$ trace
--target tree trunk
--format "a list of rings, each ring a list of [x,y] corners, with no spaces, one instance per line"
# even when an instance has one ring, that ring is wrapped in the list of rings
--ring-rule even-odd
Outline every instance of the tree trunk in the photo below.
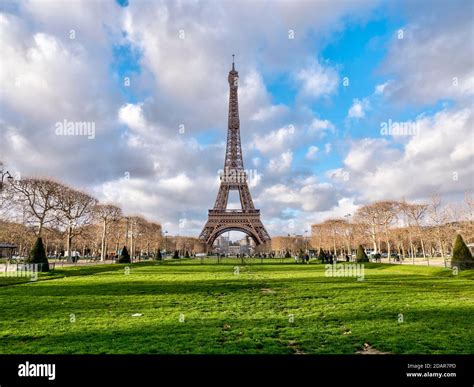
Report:
[[[441,237],[440,236],[438,232],[438,243],[440,248],[441,256],[443,260],[445,267],[447,267],[447,264],[444,252],[444,250]]]
[[[420,234],[420,241],[422,250],[423,258],[426,259],[426,255],[425,250],[424,241],[422,237],[421,236]]]
[[[67,242],[68,257],[70,260],[71,256],[71,252],[72,238],[72,227],[70,226],[68,227]]]
[[[130,228],[130,256],[131,262],[133,262],[134,254],[134,246],[133,223],[131,223]]]
[[[415,255],[413,243],[411,235],[411,233],[409,233],[409,239],[410,249],[411,257],[413,261],[413,265],[415,262]]]
[[[391,258],[391,247],[389,239],[389,235],[387,226],[385,223],[385,234],[386,238],[387,252],[388,261],[390,264]]]
[[[376,232],[376,228],[375,224],[372,224],[372,229],[371,238],[373,243],[374,253],[375,254],[377,254],[378,250],[377,241]]]
[[[106,227],[106,222],[104,219],[103,224],[103,229],[101,241],[101,261],[105,261],[105,251]]]

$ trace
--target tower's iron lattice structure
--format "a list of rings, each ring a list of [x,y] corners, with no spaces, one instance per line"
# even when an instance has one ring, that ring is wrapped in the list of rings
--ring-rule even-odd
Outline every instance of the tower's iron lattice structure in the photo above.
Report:
[[[217,237],[230,230],[242,231],[251,237],[257,246],[271,240],[269,235],[260,219],[260,211],[254,207],[247,181],[247,175],[244,169],[240,135],[240,125],[238,103],[238,74],[233,61],[232,69],[229,73],[228,78],[230,90],[229,99],[228,130],[224,170],[220,176],[220,188],[213,209],[209,209],[208,219],[199,237],[210,248]],[[242,209],[226,209],[230,190],[238,190]]]

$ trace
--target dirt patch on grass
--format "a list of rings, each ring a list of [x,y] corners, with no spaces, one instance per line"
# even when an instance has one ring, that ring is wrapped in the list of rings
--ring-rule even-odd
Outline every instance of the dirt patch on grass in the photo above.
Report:
[[[305,352],[301,350],[298,346],[296,341],[290,341],[289,340],[288,345],[293,351],[295,355],[304,355],[305,353]]]
[[[372,355],[376,355],[387,354],[391,354],[388,352],[384,352],[380,351],[373,347],[368,343],[364,343],[363,349],[355,352],[357,353],[355,354]]]
[[[276,293],[273,289],[267,288],[262,288],[261,291],[263,294],[272,294]]]

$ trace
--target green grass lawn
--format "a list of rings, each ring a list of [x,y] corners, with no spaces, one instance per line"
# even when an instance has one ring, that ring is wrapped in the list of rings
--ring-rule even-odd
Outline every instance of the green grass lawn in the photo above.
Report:
[[[447,269],[402,265],[366,264],[364,282],[352,278],[326,278],[324,264],[309,265],[256,263],[243,265],[238,260],[218,265],[214,262],[201,264],[198,259],[164,264],[144,263],[129,265],[129,275],[125,265],[107,265],[66,268],[42,275],[37,282],[28,282],[24,279],[0,278],[0,353],[37,354],[131,354],[258,354],[352,354],[363,349],[366,342],[375,350],[397,354],[474,354],[474,271],[467,271],[455,276]],[[235,266],[239,266],[239,274],[235,274]]]

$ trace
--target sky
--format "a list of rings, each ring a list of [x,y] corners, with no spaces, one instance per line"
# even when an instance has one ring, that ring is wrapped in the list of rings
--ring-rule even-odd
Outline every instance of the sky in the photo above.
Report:
[[[227,127],[228,91],[227,76],[235,53],[236,69],[239,73],[239,99],[242,148],[252,196],[270,236],[305,233],[313,223],[354,213],[360,205],[376,200],[403,199],[421,203],[438,191],[446,200],[461,201],[465,192],[474,190],[474,157],[473,104],[474,86],[474,2],[457,0],[409,1],[132,1],[123,1],[3,1],[0,6],[0,108],[0,159],[15,176],[50,177],[96,196],[101,202],[118,204],[128,215],[140,215],[159,223],[171,234],[198,236],[215,201],[219,185],[218,172],[223,168]],[[89,132],[80,132],[80,123],[88,124]]]

